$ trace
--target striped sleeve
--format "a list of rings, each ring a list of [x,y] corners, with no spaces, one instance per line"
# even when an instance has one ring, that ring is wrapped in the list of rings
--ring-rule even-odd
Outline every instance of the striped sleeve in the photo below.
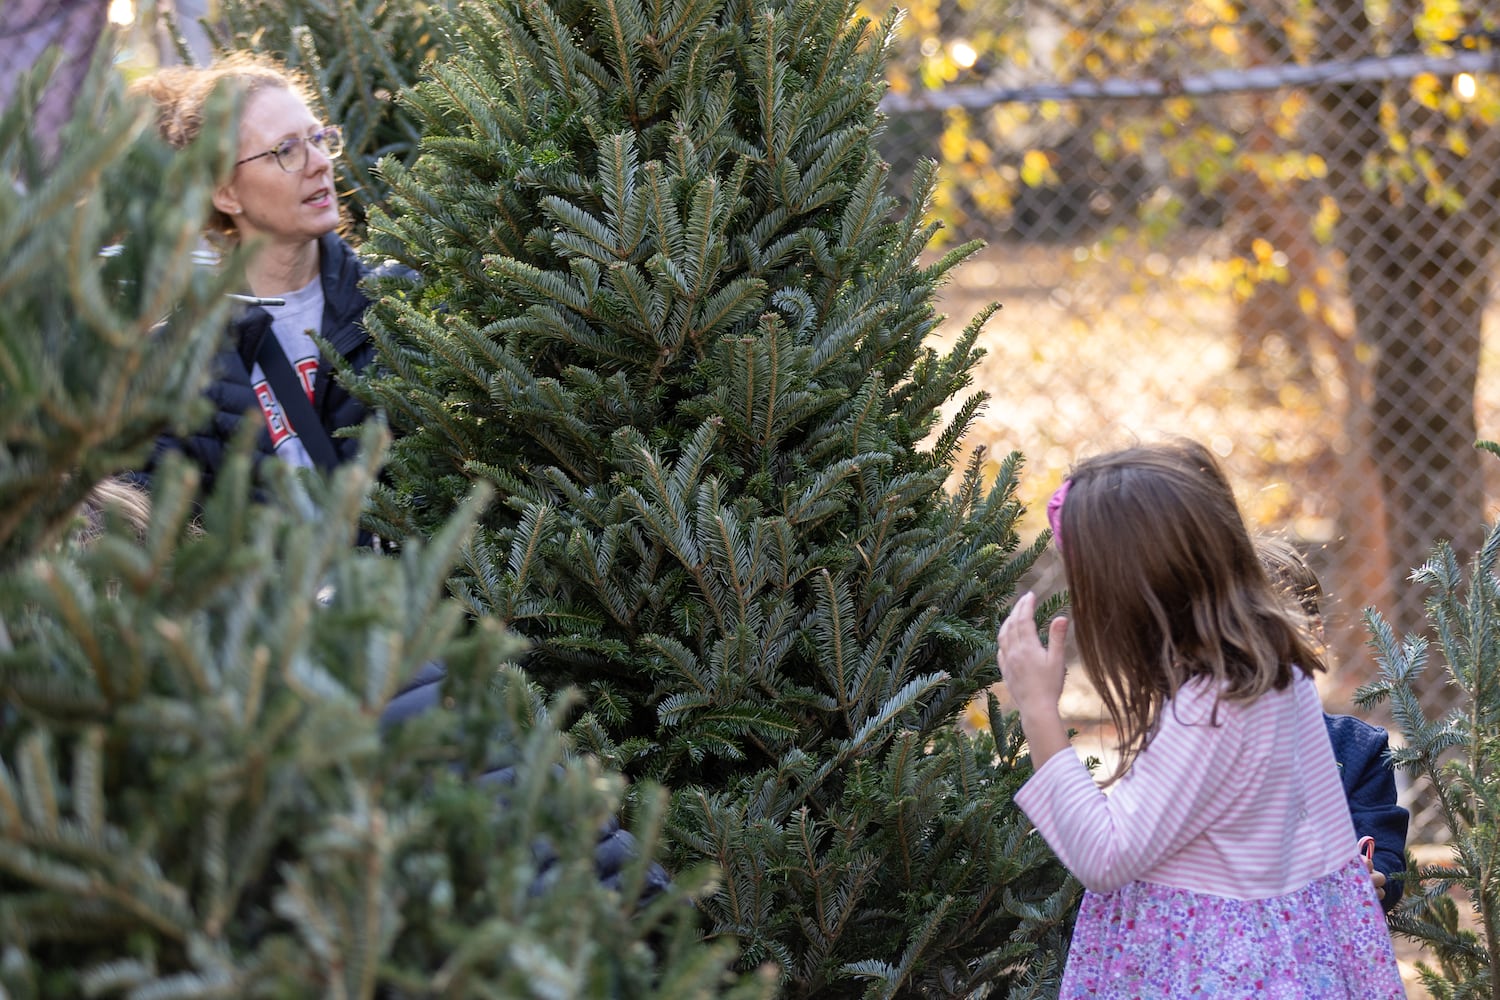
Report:
[[[1095,892],[1109,892],[1142,877],[1214,823],[1234,803],[1233,793],[1223,776],[1235,773],[1244,745],[1243,731],[1233,707],[1221,706],[1217,724],[1211,724],[1212,693],[1202,688],[1195,692],[1185,689],[1165,707],[1157,734],[1107,796],[1096,784],[1085,765],[1071,752],[1058,753],[1044,763],[1017,793],[1016,801],[1062,861],[1085,887]]]

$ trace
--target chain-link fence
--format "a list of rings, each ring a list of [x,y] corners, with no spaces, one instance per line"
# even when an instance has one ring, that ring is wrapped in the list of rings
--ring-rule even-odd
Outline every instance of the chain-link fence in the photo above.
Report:
[[[989,247],[960,270],[944,304],[956,327],[989,299],[1005,305],[988,327],[982,385],[995,395],[974,442],[1027,454],[1034,510],[1077,457],[1137,438],[1180,432],[1208,442],[1227,461],[1257,526],[1283,532],[1307,550],[1325,584],[1337,673],[1326,694],[1337,708],[1372,673],[1359,612],[1374,604],[1403,631],[1421,626],[1421,592],[1404,580],[1440,537],[1452,539],[1460,555],[1472,552],[1493,509],[1496,463],[1473,448],[1476,438],[1500,438],[1500,376],[1495,371],[1494,250],[1500,219],[1500,22],[1480,5],[1325,0],[1316,10],[1264,0],[1240,4],[1055,1],[990,8],[942,5],[907,18],[893,68],[887,153],[899,175],[923,155],[942,161],[946,185],[934,202],[957,236],[984,238]],[[1416,795],[1414,837],[1441,835]],[[1444,691],[1433,688],[1428,710],[1442,711]]]

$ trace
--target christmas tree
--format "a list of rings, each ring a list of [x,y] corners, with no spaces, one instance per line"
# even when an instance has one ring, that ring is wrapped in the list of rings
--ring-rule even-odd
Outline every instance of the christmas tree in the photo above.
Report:
[[[1013,722],[992,710],[989,730],[969,736],[956,723],[963,706],[995,680],[993,627],[1043,540],[1023,547],[1017,534],[1019,457],[962,456],[961,438],[985,397],[969,388],[984,311],[944,354],[931,347],[937,286],[973,247],[928,261],[927,170],[903,210],[876,153],[883,61],[893,22],[868,23],[848,1],[491,0],[459,7],[446,31],[455,52],[400,98],[424,136],[416,162],[382,161],[391,199],[369,215],[371,243],[421,274],[419,288],[381,300],[369,318],[383,361],[361,390],[398,431],[373,520],[385,536],[427,537],[480,481],[497,494],[450,585],[476,621],[497,621],[533,641],[526,667],[547,690],[577,687],[586,699],[571,734],[603,761],[673,789],[669,839],[677,866],[713,861],[725,881],[701,909],[712,938],[737,940],[745,963],[776,962],[785,997],[1034,995],[1050,990],[1076,889],[1011,802],[1028,769]]]
[[[139,466],[159,430],[190,426],[238,267],[201,267],[193,257],[234,109],[219,108],[196,146],[173,154],[156,139],[149,111],[130,100],[103,58],[50,163],[21,136],[46,76],[32,77],[3,121],[7,184],[0,185],[0,497],[5,498],[0,587],[0,996],[18,998],[769,997],[773,980],[730,973],[731,951],[702,941],[687,893],[704,888],[692,871],[649,901],[640,890],[665,817],[665,795],[649,786],[634,791],[641,854],[626,866],[619,892],[601,886],[594,868],[597,833],[622,807],[623,781],[572,750],[559,728],[573,696],[544,693],[513,667],[519,642],[493,622],[470,623],[442,587],[487,497],[479,487],[422,541],[389,558],[351,544],[384,448],[384,430],[372,423],[363,440],[365,460],[325,482],[275,465],[253,500],[248,437],[200,508],[194,471],[170,460],[154,474],[148,511],[137,520],[123,516],[133,492],[112,475]],[[446,708],[383,727],[381,709],[404,681],[436,659],[447,666]]]
[[[1446,844],[1452,856],[1444,863],[1407,861],[1404,900],[1390,915],[1390,929],[1421,944],[1424,954],[1416,966],[1422,986],[1434,1000],[1494,996],[1500,981],[1500,886],[1494,874],[1500,867],[1500,743],[1500,581],[1500,521],[1490,525],[1479,548],[1462,564],[1450,541],[1439,542],[1426,563],[1413,569],[1410,580],[1424,592],[1425,629],[1402,636],[1372,607],[1364,617],[1380,676],[1356,692],[1356,702],[1368,709],[1386,701],[1401,736],[1391,750],[1391,761],[1431,795],[1444,830],[1431,841]],[[1440,674],[1453,707],[1435,718],[1424,709],[1418,693],[1434,689],[1429,670]],[[1482,440],[1477,447],[1500,457],[1500,443]]]
[[[179,158],[141,138],[150,123],[120,112],[120,101],[97,71],[84,80],[77,113],[59,134],[57,157],[45,155],[30,126],[56,61],[55,54],[21,79],[16,96],[0,113],[0,320],[0,375],[5,379],[0,411],[0,572],[6,572],[61,535],[95,482],[140,460],[153,438],[168,426],[203,412],[197,408],[213,343],[198,332],[223,324],[233,275],[192,265],[202,217],[181,207],[206,203],[217,163],[212,151],[224,122],[209,122],[203,150]],[[173,191],[172,197],[132,197],[136,188]],[[109,382],[84,387],[85,375],[101,378],[110,365]],[[175,322],[161,322],[173,310]]]

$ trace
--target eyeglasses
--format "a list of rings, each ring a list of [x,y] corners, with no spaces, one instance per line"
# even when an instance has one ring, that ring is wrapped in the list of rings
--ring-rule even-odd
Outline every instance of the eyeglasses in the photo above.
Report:
[[[305,137],[293,137],[283,140],[270,150],[241,159],[234,164],[236,166],[269,156],[274,157],[279,167],[286,172],[297,172],[306,168],[309,155],[308,150],[310,146],[315,146],[331,159],[336,158],[344,148],[340,126],[328,126]]]

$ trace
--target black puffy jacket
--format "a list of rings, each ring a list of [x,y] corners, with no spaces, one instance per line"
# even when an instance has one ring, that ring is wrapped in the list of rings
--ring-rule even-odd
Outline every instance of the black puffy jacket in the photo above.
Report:
[[[211,422],[184,437],[164,436],[158,443],[152,467],[166,449],[185,453],[201,470],[203,492],[210,493],[228,446],[248,412],[260,421],[260,408],[249,377],[264,337],[271,335],[272,315],[264,309],[253,305],[236,314],[227,329],[225,346],[215,355],[212,381],[205,393],[216,409]],[[321,285],[325,301],[320,334],[354,372],[364,369],[374,357],[374,347],[361,323],[370,301],[359,285],[370,269],[336,233],[329,232],[319,239]],[[338,438],[333,432],[363,423],[367,409],[332,376],[331,358],[323,357],[316,372],[312,405],[333,442],[339,463],[350,460],[358,449],[358,438]],[[257,454],[262,460],[273,454],[269,430],[261,428]]]
[[[398,724],[440,705],[445,669],[440,663],[430,662],[422,667],[414,677],[393,696],[379,718],[382,728]],[[639,854],[639,846],[632,834],[621,827],[618,818],[612,816],[600,831],[594,854],[595,870],[602,884],[611,889],[620,889],[624,867]],[[649,900],[670,885],[670,878],[659,864],[652,862],[648,867],[641,900]],[[537,882],[538,891],[545,886],[547,871],[555,861],[555,855],[547,844],[539,843],[531,847],[540,872]],[[480,777],[480,782],[502,786],[513,784],[515,777],[513,769],[507,766],[491,770]]]

